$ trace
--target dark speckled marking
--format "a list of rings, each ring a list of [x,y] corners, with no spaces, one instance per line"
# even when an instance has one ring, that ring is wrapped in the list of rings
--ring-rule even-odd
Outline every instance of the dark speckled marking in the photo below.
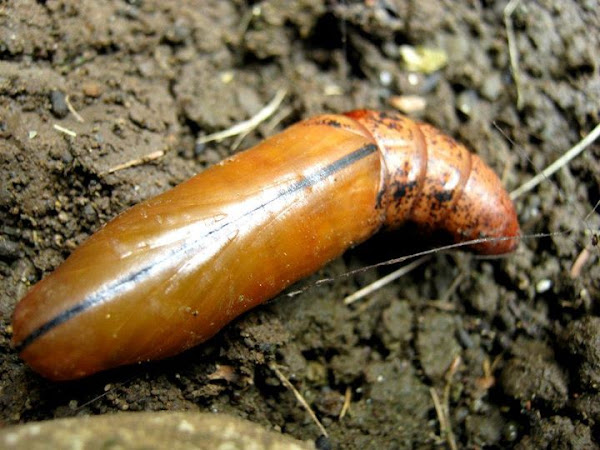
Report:
[[[326,119],[321,122],[322,124],[336,128],[342,128],[342,126],[339,121],[332,119]]]
[[[416,188],[418,184],[416,180],[410,181],[412,182],[404,183],[396,182],[391,185],[391,189],[393,194],[393,199],[397,201],[401,201],[408,193]]]
[[[452,200],[453,195],[453,191],[440,191],[433,194],[436,200],[440,203],[448,202],[448,201]]]
[[[383,202],[384,202],[385,197],[386,193],[385,189],[380,189],[377,195],[376,202],[376,209],[382,209],[384,206]]]

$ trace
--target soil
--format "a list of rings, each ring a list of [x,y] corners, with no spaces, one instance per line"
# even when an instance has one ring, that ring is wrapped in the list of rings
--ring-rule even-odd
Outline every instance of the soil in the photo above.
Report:
[[[600,8],[596,0],[541,0],[521,3],[513,15],[520,78],[521,108],[517,108],[517,87],[511,74],[504,15],[505,1],[348,1],[304,0],[247,2],[214,0],[20,1],[0,3],[0,355],[0,426],[63,417],[98,415],[118,411],[181,411],[226,412],[304,440],[317,439],[321,432],[268,365],[275,362],[310,404],[330,435],[322,448],[422,448],[445,444],[449,439],[434,405],[432,391],[447,405],[452,435],[459,447],[592,448],[600,445],[600,267],[597,240],[600,217],[595,207],[600,197],[600,145],[592,145],[576,160],[516,202],[524,234],[555,233],[548,237],[525,238],[514,255],[487,260],[465,253],[439,253],[424,266],[349,308],[340,299],[391,270],[368,270],[354,277],[340,277],[347,271],[434,245],[411,229],[380,236],[345,254],[299,286],[314,286],[294,298],[283,295],[237,320],[207,343],[170,360],[119,369],[74,382],[52,384],[27,368],[10,347],[12,309],[30,286],[61,263],[78,244],[121,211],[188,178],[232,153],[233,139],[196,147],[196,137],[227,128],[255,114],[282,87],[289,92],[274,120],[265,122],[243,140],[244,148],[298,120],[322,112],[337,112],[362,107],[385,110],[394,95],[420,95],[427,107],[413,116],[429,121],[474,149],[499,173],[508,189],[517,187],[568,149],[600,121]],[[448,65],[430,74],[408,72],[399,51],[402,44],[445,50]],[[110,168],[161,150],[164,157],[110,174]],[[571,266],[585,247],[589,256],[580,273],[570,277]],[[338,418],[347,392],[352,399],[346,416]],[[335,282],[314,287],[315,280],[334,276]],[[56,129],[56,125],[75,132],[75,138]],[[69,102],[84,122],[68,109]]]

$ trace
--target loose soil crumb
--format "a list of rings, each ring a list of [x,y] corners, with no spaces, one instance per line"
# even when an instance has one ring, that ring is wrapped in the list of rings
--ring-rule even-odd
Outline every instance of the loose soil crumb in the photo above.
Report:
[[[471,147],[498,172],[509,189],[517,187],[579,140],[599,122],[600,80],[597,51],[600,46],[600,10],[596,1],[548,0],[521,3],[513,15],[524,108],[516,109],[516,88],[511,74],[503,12],[506,2],[462,2],[414,1],[376,2],[308,0],[243,2],[215,0],[168,2],[153,1],[18,1],[0,5],[0,421],[0,426],[63,417],[101,415],[118,411],[196,411],[229,413],[304,440],[317,440],[320,431],[267,365],[275,361],[307,400],[329,432],[332,448],[421,448],[446,443],[429,391],[446,389],[448,368],[457,354],[461,361],[448,386],[449,418],[458,447],[591,448],[600,445],[599,381],[600,250],[592,245],[592,234],[600,228],[600,215],[592,209],[600,197],[600,145],[595,144],[569,166],[516,203],[524,233],[559,233],[546,238],[524,239],[515,255],[487,261],[465,254],[439,254],[426,266],[349,308],[340,299],[388,271],[372,270],[311,289],[292,299],[284,295],[237,320],[209,342],[167,361],[123,368],[71,383],[50,383],[28,370],[10,347],[10,317],[16,303],[32,284],[59,265],[78,244],[125,208],[168,189],[230,154],[233,140],[196,147],[196,138],[228,127],[255,114],[283,86],[289,94],[274,121],[262,124],[242,142],[245,148],[305,116],[362,107],[385,109],[392,95],[423,96],[427,107],[416,117],[431,122]],[[427,247],[429,242],[408,229],[378,237],[347,253],[301,285]],[[446,51],[448,65],[432,74],[408,74],[401,59],[400,45],[422,46]],[[160,160],[108,174],[111,168],[160,150],[166,153]],[[578,278],[571,280],[569,270],[584,246],[592,255]],[[344,419],[338,418],[348,389],[352,401]]]

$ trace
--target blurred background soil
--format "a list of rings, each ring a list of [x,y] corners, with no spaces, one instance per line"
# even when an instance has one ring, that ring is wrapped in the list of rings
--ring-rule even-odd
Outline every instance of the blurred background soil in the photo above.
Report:
[[[288,125],[315,114],[360,108],[388,109],[410,95],[426,100],[425,108],[410,115],[433,123],[476,151],[498,172],[509,190],[519,186],[588,133],[600,121],[600,8],[597,0],[521,0],[512,17],[519,56],[521,108],[517,108],[517,90],[511,73],[504,16],[506,1],[302,0],[248,2],[213,0],[168,2],[151,0],[55,1],[0,1],[0,426],[61,417],[96,415],[119,411],[185,410],[229,413],[304,440],[315,440],[321,432],[269,366],[274,362],[306,399],[329,432],[332,448],[421,448],[447,444],[450,438],[441,428],[431,392],[435,391],[446,410],[457,447],[592,448],[600,444],[600,268],[593,236],[599,228],[600,145],[593,145],[570,165],[516,202],[524,234],[559,233],[550,237],[524,239],[516,253],[501,259],[481,259],[465,253],[440,253],[416,271],[348,308],[341,299],[392,269],[370,270],[349,278],[339,277],[347,271],[435,245],[412,228],[374,238],[295,287],[309,286],[322,277],[338,277],[333,283],[311,288],[293,299],[284,295],[243,316],[206,344],[166,361],[123,368],[75,382],[51,383],[30,372],[10,347],[10,317],[15,304],[34,283],[56,267],[84,239],[124,209],[174,186],[231,154],[234,139],[197,146],[194,139],[244,121],[267,104],[280,87],[288,93],[278,112],[242,141],[246,148]],[[402,45],[435,49],[447,57],[447,63],[431,73],[407,64]],[[112,167],[162,150],[164,157],[109,174]],[[589,258],[574,278],[569,274],[574,261],[586,246]],[[348,413],[339,418],[345,399],[351,399]],[[54,125],[76,132],[70,137]]]

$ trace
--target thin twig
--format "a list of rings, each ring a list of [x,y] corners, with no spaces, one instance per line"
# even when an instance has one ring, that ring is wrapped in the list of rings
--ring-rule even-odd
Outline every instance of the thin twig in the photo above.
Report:
[[[58,131],[68,135],[72,137],[76,137],[77,135],[77,133],[76,132],[61,126],[57,124],[53,124],[53,128]]]
[[[198,138],[195,144],[199,145],[214,141],[219,141],[229,137],[247,133],[255,128],[275,112],[285,97],[286,93],[286,89],[279,89],[272,100],[256,114],[248,120],[239,123],[227,129]]]
[[[520,0],[511,0],[504,9],[504,20],[506,29],[510,62],[513,76],[515,83],[517,95],[517,109],[521,110],[523,105],[523,101],[521,89],[521,78],[519,66],[519,54],[515,39],[515,37],[512,19],[512,15],[520,3]]]
[[[349,385],[348,387],[347,385],[344,398],[344,403],[341,410],[339,414],[338,420],[341,421],[343,418],[347,413],[350,407],[352,398],[352,389]]]
[[[262,130],[265,134],[269,134],[288,116],[293,112],[292,108],[288,106],[279,109],[277,113],[272,117],[270,121],[263,126]]]
[[[324,427],[318,419],[316,415],[310,406],[301,394],[283,374],[277,367],[274,363],[269,364],[269,368],[275,373],[284,386],[291,390],[300,404],[304,407],[321,432],[325,437],[328,437],[328,433]]]
[[[413,270],[431,258],[431,255],[427,255],[413,261],[391,273],[381,278],[359,290],[348,296],[344,300],[345,305],[349,305],[379,289]]]
[[[435,388],[430,387],[430,393],[438,419],[440,426],[440,430],[441,434],[445,434],[445,430],[447,429],[448,425],[446,419],[447,419],[441,402],[438,394]]]
[[[451,364],[446,374],[445,375],[446,379],[446,383],[444,391],[444,402],[448,411],[449,411],[450,390],[454,376],[460,366],[462,359],[459,355],[455,355]]]
[[[465,277],[466,275],[464,271],[461,271],[454,279],[451,284],[445,292],[440,296],[439,300],[444,303],[447,302],[451,295],[454,293]]]
[[[165,150],[157,150],[141,157],[133,159],[121,164],[119,164],[110,168],[102,174],[109,174],[125,169],[139,165],[161,158],[165,154]]]
[[[583,221],[585,222],[590,219],[597,209],[598,210],[600,207],[600,200],[598,200],[590,212],[584,217]]]
[[[426,306],[432,308],[442,311],[453,312],[451,311],[456,311],[457,307],[455,306],[457,305],[446,300],[427,300],[425,303]]]
[[[449,407],[451,386],[453,378],[461,363],[461,357],[456,355],[451,364],[446,374],[446,384],[444,388],[443,399],[443,403],[440,399],[435,388],[431,387],[430,392],[440,424],[440,431],[445,436],[448,446],[452,450],[456,450],[457,447],[450,419],[450,411]]]
[[[340,279],[348,278],[360,273],[380,267],[398,264],[411,259],[443,252],[475,245],[486,242],[501,242],[511,240],[521,240],[546,238],[568,234],[565,232],[552,232],[550,233],[539,233],[525,234],[518,236],[506,236],[491,238],[492,237],[479,238],[461,242],[446,245],[391,259],[370,265],[348,271],[334,277],[323,278],[294,291],[284,294],[291,298],[299,295],[314,287],[334,282]],[[477,259],[499,259],[505,257],[505,255],[489,256],[491,255],[476,256]]]
[[[70,102],[70,96],[66,94],[65,98],[65,102],[69,111],[71,112],[77,121],[81,123],[85,122],[85,121],[81,115],[77,112]]]
[[[510,193],[510,197],[514,200],[523,194],[531,190],[543,181],[547,179],[558,170],[567,164],[600,136],[600,122],[591,132],[548,167],[528,181]]]
[[[583,268],[587,262],[591,254],[590,250],[588,248],[584,248],[580,253],[574,262],[570,270],[570,279],[578,279],[581,274]]]
[[[106,396],[117,389],[117,386],[121,388],[126,387],[129,382],[135,377],[133,375],[125,380],[116,385],[109,384],[105,385],[103,393],[98,395],[90,400],[76,407],[74,411],[79,411],[91,404],[97,401]]]
[[[243,132],[237,136],[231,147],[231,151],[236,151],[244,140],[252,130],[253,129],[248,129]]]

